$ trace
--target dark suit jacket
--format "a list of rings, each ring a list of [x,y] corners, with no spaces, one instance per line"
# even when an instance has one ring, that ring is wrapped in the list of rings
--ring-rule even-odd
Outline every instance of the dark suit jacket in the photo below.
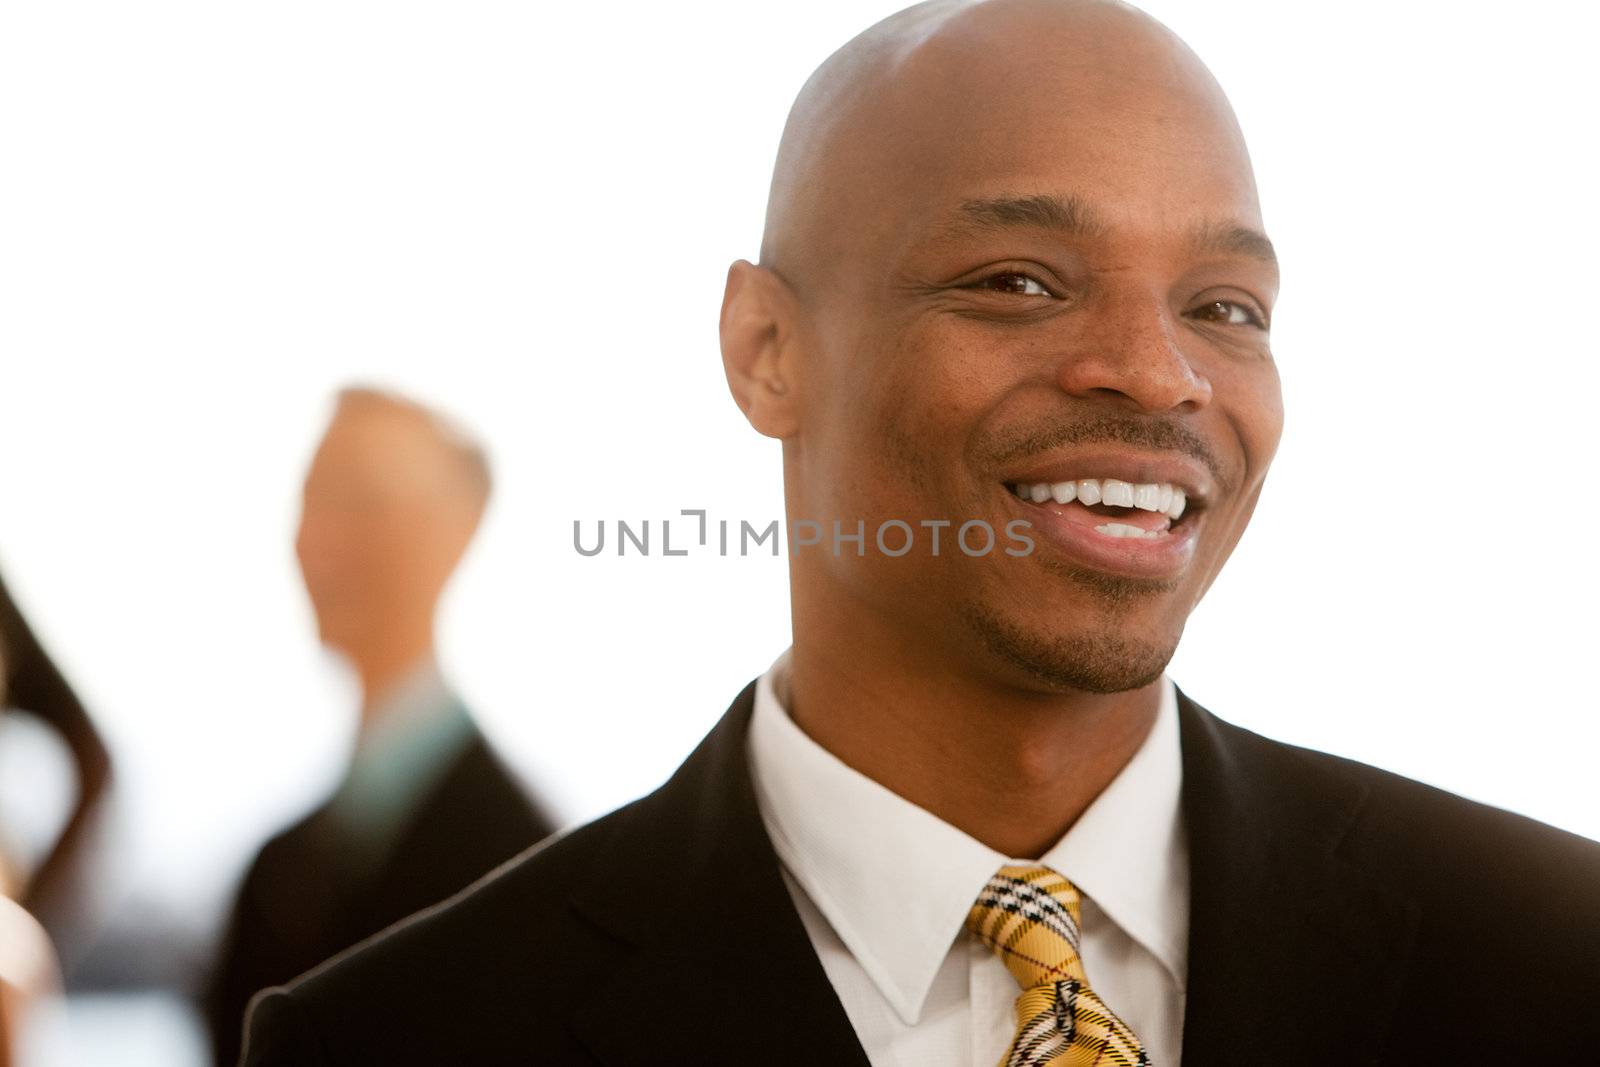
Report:
[[[231,1067],[239,1060],[245,1008],[254,992],[289,980],[400,919],[448,897],[550,833],[553,827],[496,759],[476,729],[467,745],[414,807],[381,860],[366,870],[347,862],[326,805],[270,840],[257,856],[242,884],[207,992],[205,1008],[217,1064]]]
[[[1183,1053],[1184,1065],[1600,1064],[1600,845],[1360,764],[1274,742],[1222,722],[1180,695],[1184,803],[1192,863],[1191,936]],[[453,901],[413,918],[289,987],[257,998],[251,1020],[247,1067],[390,1065],[866,1065],[867,1061],[790,900],[756,806],[744,752],[753,685],[661,790],[517,860]]]

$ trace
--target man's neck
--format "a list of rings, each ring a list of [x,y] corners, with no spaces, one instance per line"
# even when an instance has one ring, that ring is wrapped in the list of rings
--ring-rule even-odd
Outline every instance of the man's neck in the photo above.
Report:
[[[360,680],[362,695],[361,715],[363,728],[369,727],[376,716],[381,714],[385,699],[423,666],[434,661],[435,653],[431,633],[406,640],[396,639],[370,645],[350,657]]]
[[[1134,755],[1149,733],[1160,705],[1160,680],[1138,690],[1112,694],[1033,692],[969,676],[934,657],[918,657],[902,649],[876,657],[854,637],[847,645],[806,639],[797,627],[784,700],[792,719],[816,742],[858,771],[999,852],[1015,858],[1036,858],[1053,846]]]

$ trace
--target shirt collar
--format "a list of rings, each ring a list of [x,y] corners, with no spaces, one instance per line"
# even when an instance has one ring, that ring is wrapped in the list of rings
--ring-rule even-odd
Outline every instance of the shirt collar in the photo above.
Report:
[[[375,848],[384,845],[415,802],[437,781],[472,736],[473,725],[463,705],[444,679],[436,663],[430,656],[384,693],[375,703],[357,740],[345,778],[329,802],[330,815],[353,838],[370,842]]]
[[[358,748],[381,748],[390,743],[391,738],[403,737],[437,715],[443,707],[457,702],[434,656],[426,655],[415,663],[394,681],[374,695],[363,715],[357,742]]]
[[[1045,862],[1069,878],[1118,926],[1155,955],[1183,987],[1188,898],[1179,803],[1181,775],[1175,692],[1164,678],[1156,724],[1133,758],[1056,845],[1037,861],[1009,859],[843,763],[798,728],[780,702],[774,677],[787,669],[786,651],[758,681],[749,739],[749,754],[759,807],[778,856],[906,1025],[916,1025],[928,992],[978,893],[997,868],[1008,863]]]

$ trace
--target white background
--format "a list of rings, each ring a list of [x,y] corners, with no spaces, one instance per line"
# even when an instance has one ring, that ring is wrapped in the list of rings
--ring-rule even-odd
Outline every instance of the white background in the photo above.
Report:
[[[8,4],[0,24],[0,562],[19,599],[106,732],[118,764],[123,821],[117,895],[209,917],[258,840],[333,784],[352,731],[350,682],[317,650],[290,550],[299,479],[336,387],[354,378],[392,385],[444,406],[483,434],[497,464],[499,495],[441,622],[445,661],[495,739],[566,820],[591,817],[656,785],[788,639],[786,573],[773,558],[580,558],[570,544],[573,519],[660,519],[692,507],[761,524],[781,515],[778,448],[743,425],[722,380],[714,328],[726,264],[756,252],[771,162],[789,100],[817,61],[896,3],[755,4],[81,3]],[[1268,226],[1286,267],[1274,336],[1288,405],[1288,432],[1253,529],[1193,622],[1171,673],[1197,700],[1263,733],[1358,758],[1600,838],[1594,657],[1594,410],[1600,382],[1595,335],[1594,17],[1588,4],[1149,2],[1208,61],[1235,102],[1255,158]],[[996,85],[996,107],[1027,85]]]

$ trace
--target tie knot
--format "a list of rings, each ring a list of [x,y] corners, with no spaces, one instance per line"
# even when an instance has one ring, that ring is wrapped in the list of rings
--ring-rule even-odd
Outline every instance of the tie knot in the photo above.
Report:
[[[1079,955],[1080,894],[1068,879],[1046,866],[1004,866],[988,881],[969,912],[964,927],[997,954],[1024,990],[1068,979],[1087,982]]]

